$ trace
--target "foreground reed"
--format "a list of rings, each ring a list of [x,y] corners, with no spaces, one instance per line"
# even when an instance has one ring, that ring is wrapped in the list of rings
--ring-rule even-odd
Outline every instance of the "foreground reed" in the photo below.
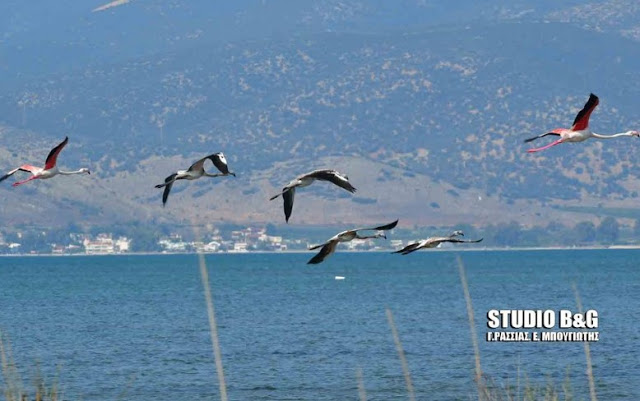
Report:
[[[591,401],[597,401],[597,397],[595,387],[595,382],[593,372],[591,357],[590,346],[588,341],[584,341],[584,348],[587,364],[587,376],[589,381],[590,397]],[[579,313],[583,313],[583,310],[581,301],[577,287],[575,283],[573,283],[573,288]]]
[[[227,391],[222,361],[221,350],[218,337],[217,326],[215,315],[215,311],[206,261],[203,253],[198,252],[198,259],[201,279],[203,286],[208,315],[210,333],[212,344],[212,349],[217,373],[220,396],[221,401],[228,401]],[[199,232],[195,231],[198,238],[199,236]]]
[[[356,375],[358,392],[359,400],[362,401],[367,401],[366,389],[365,388],[362,370],[359,366],[356,371]]]
[[[398,354],[400,360],[407,389],[408,394],[410,401],[416,401],[415,393],[411,377],[409,370],[408,364],[404,350],[400,341],[399,335],[395,324],[391,310],[388,307],[386,310],[386,314],[392,333],[393,338]]]
[[[480,395],[482,392],[484,385],[482,378],[482,373],[479,348],[475,326],[474,314],[472,304],[471,298],[462,261],[459,255],[457,257],[458,268],[463,289],[469,323],[470,327],[471,337],[475,359],[475,379],[478,390],[479,399],[483,398]]]
[[[26,390],[23,384],[17,367],[13,358],[10,341],[5,337],[4,333],[0,330],[0,365],[3,379],[5,384],[3,389],[3,393],[6,401],[25,401],[29,400],[42,401],[62,401],[58,388],[57,380],[55,380],[49,385],[42,376],[37,368],[32,391]]]
[[[457,263],[466,304],[475,360],[475,378],[479,401],[564,401],[574,401],[568,372],[559,390],[550,379],[545,386],[531,384],[527,379],[522,389],[520,383],[520,370],[518,369],[515,388],[507,384],[502,386],[498,385],[492,380],[483,374],[481,366],[480,354],[475,326],[474,315],[471,298],[465,272],[464,265],[459,255],[457,258]],[[587,364],[587,376],[589,381],[590,401],[597,401],[589,344],[588,342],[584,342],[586,360]],[[582,313],[582,307],[577,289],[573,284],[579,313]]]
[[[200,276],[203,288],[207,310],[208,321],[213,353],[217,376],[220,396],[220,401],[228,401],[227,390],[223,366],[221,349],[219,341],[214,304],[206,261],[204,253],[198,249],[197,253]],[[191,220],[193,234],[196,239],[200,240],[202,237],[198,223],[193,216]]]

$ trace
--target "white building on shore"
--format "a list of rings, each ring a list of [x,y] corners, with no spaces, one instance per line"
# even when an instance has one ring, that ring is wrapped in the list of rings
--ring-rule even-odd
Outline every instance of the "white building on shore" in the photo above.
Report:
[[[120,237],[116,240],[113,239],[111,234],[100,233],[94,240],[87,238],[83,239],[83,244],[86,254],[93,255],[103,255],[129,252],[131,241],[125,237]]]
[[[86,238],[84,239],[83,244],[85,249],[85,253],[91,255],[98,255],[111,254],[115,253],[115,249],[114,242],[111,235],[105,234],[100,234],[93,240]]]

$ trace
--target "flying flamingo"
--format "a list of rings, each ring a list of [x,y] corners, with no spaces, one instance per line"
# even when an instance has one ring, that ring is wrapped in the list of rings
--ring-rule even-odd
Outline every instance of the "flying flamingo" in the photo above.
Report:
[[[180,170],[165,178],[165,183],[156,185],[155,188],[164,188],[162,202],[163,200],[163,207],[166,203],[173,184],[175,181],[184,179],[189,180],[194,180],[205,176],[210,177],[214,177],[231,175],[235,177],[235,173],[229,171],[226,159],[222,151],[205,157],[195,162],[186,170]],[[214,165],[222,174],[211,174],[206,172],[204,168],[204,164],[206,160],[211,160]]]
[[[560,138],[549,144],[539,148],[534,148],[526,151],[530,153],[541,151],[564,142],[582,142],[592,137],[599,139],[608,139],[625,136],[632,137],[640,137],[640,131],[628,131],[611,135],[602,135],[592,132],[588,127],[590,115],[599,103],[598,97],[592,93],[582,110],[577,115],[574,121],[573,125],[570,129],[562,128],[558,128],[554,129],[549,132],[524,140],[527,143],[549,135],[559,136]]]
[[[284,207],[285,219],[287,223],[292,212],[293,205],[296,187],[305,187],[310,185],[316,180],[328,181],[352,193],[356,192],[356,188],[351,185],[346,175],[341,174],[335,170],[327,169],[323,170],[315,170],[311,172],[300,175],[286,185],[281,192],[271,197],[270,200],[273,200],[282,195],[284,202]]]
[[[85,173],[90,174],[90,170],[87,168],[82,168],[76,171],[62,171],[57,168],[56,164],[58,156],[68,142],[68,137],[64,137],[66,138],[58,145],[51,150],[46,160],[45,165],[43,168],[25,164],[9,172],[0,178],[0,183],[18,171],[30,172],[32,176],[25,180],[16,182],[12,184],[14,187],[35,179],[49,179],[59,174],[62,175],[68,175],[81,174]]]
[[[420,249],[434,248],[444,242],[461,243],[476,243],[480,242],[484,239],[474,240],[462,240],[455,237],[464,236],[464,232],[457,230],[450,235],[445,237],[430,237],[424,240],[418,241],[410,244],[403,248],[391,253],[399,253],[403,255],[406,255]]]
[[[360,236],[357,231],[372,230],[382,231],[394,229],[399,220],[393,222],[382,226],[366,228],[360,228],[344,231],[337,234],[322,244],[310,247],[309,250],[313,250],[322,247],[318,254],[308,261],[307,264],[317,264],[322,262],[323,260],[334,252],[338,243],[351,241],[355,239],[386,238],[385,233],[377,232],[376,234],[368,236]]]

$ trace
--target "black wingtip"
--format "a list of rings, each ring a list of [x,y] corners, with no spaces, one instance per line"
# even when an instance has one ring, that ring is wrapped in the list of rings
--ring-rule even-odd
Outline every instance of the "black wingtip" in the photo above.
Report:
[[[377,227],[378,230],[389,230],[394,229],[397,225],[399,221],[399,219],[398,219],[393,222],[386,225],[385,226]]]

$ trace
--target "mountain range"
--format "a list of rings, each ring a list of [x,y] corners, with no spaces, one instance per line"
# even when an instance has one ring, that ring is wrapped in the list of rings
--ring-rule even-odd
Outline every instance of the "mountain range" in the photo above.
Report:
[[[92,13],[106,2],[21,2],[10,0],[0,5],[0,169],[9,170],[23,163],[42,164],[50,148],[69,134],[70,142],[58,161],[66,168],[91,167],[92,176],[63,177],[12,188],[6,180],[0,189],[0,218],[6,227],[21,225],[47,226],[80,222],[87,225],[124,222],[197,224],[284,222],[281,202],[267,200],[296,175],[318,168],[335,168],[347,174],[358,191],[354,196],[323,183],[298,191],[291,224],[380,223],[398,217],[407,225],[485,224],[515,220],[525,225],[543,225],[553,221],[572,223],[613,215],[628,223],[639,216],[635,205],[640,185],[635,159],[640,142],[633,138],[562,145],[537,154],[527,154],[524,139],[556,127],[568,127],[592,91],[600,97],[600,105],[592,115],[591,129],[604,134],[639,128],[640,5],[630,1],[568,2],[493,1],[481,2],[379,1],[280,1],[192,2],[135,0]],[[186,168],[199,157],[222,150],[238,176],[176,184],[166,207],[161,207],[161,191],[152,188],[174,170]]]

